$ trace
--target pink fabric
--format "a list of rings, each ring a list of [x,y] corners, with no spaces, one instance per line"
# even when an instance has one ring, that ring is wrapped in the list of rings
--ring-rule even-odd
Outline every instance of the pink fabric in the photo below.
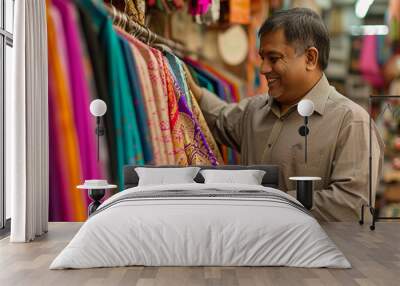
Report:
[[[136,67],[140,81],[141,89],[148,120],[148,127],[150,131],[150,135],[151,139],[153,154],[154,164],[159,165],[169,164],[168,163],[167,151],[165,147],[161,129],[160,119],[158,113],[151,81],[149,71],[147,68],[146,62],[139,49],[133,43],[135,39],[124,31],[117,27],[115,27],[116,31],[123,37],[130,42],[132,52],[136,62]]]
[[[52,6],[49,10],[48,25],[49,77],[49,121],[51,118],[51,134],[54,136],[49,139],[52,146],[51,150],[56,153],[50,153],[50,184],[51,199],[50,206],[55,199],[61,203],[60,208],[55,210],[50,216],[59,220],[74,221],[83,221],[86,217],[86,209],[87,195],[82,192],[77,192],[75,188],[78,184],[82,182],[81,162],[81,158],[79,154],[79,144],[76,127],[76,123],[72,112],[73,108],[71,92],[69,81],[68,57],[66,52],[67,48],[65,38],[65,34],[60,12]]]
[[[363,43],[361,51],[360,60],[360,70],[362,75],[365,80],[371,84],[374,88],[380,88],[384,86],[384,80],[380,68],[378,64],[377,53],[377,37],[373,35],[366,35],[363,39]]]
[[[171,130],[169,121],[168,110],[168,100],[166,92],[165,83],[163,85],[163,81],[161,77],[161,69],[159,64],[156,58],[153,53],[157,54],[158,57],[162,57],[159,51],[152,50],[147,46],[138,40],[133,38],[129,40],[138,48],[146,62],[151,82],[152,82],[152,88],[157,109],[158,116],[160,121],[160,125],[162,137],[164,143],[167,160],[167,164],[175,164],[174,150],[172,141]]]
[[[152,88],[152,84],[150,78],[149,73],[147,69],[145,60],[144,59],[137,48],[131,43],[131,48],[136,61],[138,73],[140,80],[141,87],[143,92],[144,101],[147,115],[148,115],[148,124],[150,132],[154,159],[154,164],[159,165],[168,164],[168,161],[165,148],[160,126],[160,122]]]
[[[211,0],[199,0],[197,1],[189,1],[190,5],[189,6],[189,10],[190,14],[194,16],[197,15],[203,15],[208,11],[209,7],[211,4]]]
[[[82,162],[83,179],[96,179],[103,177],[97,163],[95,138],[94,127],[89,109],[90,93],[88,84],[85,79],[85,73],[83,59],[82,49],[79,36],[79,32],[75,23],[76,16],[73,4],[60,0],[53,0],[53,4],[57,7],[61,14],[66,36],[68,40],[66,43],[67,47],[70,83],[73,102],[73,107],[74,119],[76,124],[78,135],[80,155]]]
[[[49,167],[50,187],[50,200],[49,204],[50,210],[50,221],[73,221],[73,206],[68,203],[66,204],[61,202],[69,202],[70,180],[70,176],[68,166],[65,161],[67,154],[61,150],[65,147],[63,143],[70,134],[76,134],[75,126],[70,124],[62,125],[69,119],[61,117],[59,112],[62,107],[62,101],[57,98],[63,95],[57,91],[56,81],[54,67],[51,60],[51,55],[49,55],[49,84],[48,88],[49,106],[49,142],[50,152],[49,157],[50,163]],[[68,73],[66,62],[67,61],[65,52],[66,48],[64,37],[64,31],[60,14],[57,9],[49,9],[49,15],[53,22],[57,35],[56,41],[57,49],[53,49],[48,52],[57,54],[59,60],[64,70],[62,74],[66,82],[69,82]],[[54,202],[59,203],[58,208],[54,207]],[[68,127],[67,132],[59,132]],[[68,88],[68,84],[64,85]]]

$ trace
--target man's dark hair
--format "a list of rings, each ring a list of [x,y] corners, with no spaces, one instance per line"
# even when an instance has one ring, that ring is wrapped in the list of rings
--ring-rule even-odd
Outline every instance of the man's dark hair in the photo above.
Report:
[[[321,69],[325,70],[328,64],[330,48],[330,41],[327,29],[319,15],[312,10],[307,8],[295,8],[291,9],[278,11],[274,13],[264,22],[259,31],[258,35],[260,38],[265,34],[283,28],[286,40],[290,44],[294,44],[297,52],[302,53],[310,47],[314,47],[318,50],[319,54],[318,62]]]

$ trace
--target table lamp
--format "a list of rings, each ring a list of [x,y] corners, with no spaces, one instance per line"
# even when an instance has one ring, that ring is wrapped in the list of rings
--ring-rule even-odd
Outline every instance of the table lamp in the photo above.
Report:
[[[313,181],[321,180],[321,177],[298,176],[296,177],[289,177],[290,180],[296,181],[296,196],[297,200],[301,202],[307,209],[311,209],[313,205]],[[304,117],[304,125],[299,128],[299,134],[305,137],[305,164],[307,164],[307,155],[308,151],[307,142],[307,136],[310,131],[308,127],[308,117],[312,115],[314,111],[314,105],[312,101],[308,99],[304,99],[299,102],[297,109],[300,116]]]
[[[91,102],[90,107],[90,111],[92,115],[96,117],[96,127],[95,132],[97,136],[97,161],[99,161],[99,156],[100,142],[99,138],[104,135],[105,131],[104,127],[102,126],[101,125],[101,117],[105,114],[107,110],[107,106],[105,102],[104,101],[99,99],[96,99]]]
[[[300,135],[305,137],[305,162],[307,165],[307,151],[308,153],[307,146],[307,135],[309,134],[308,121],[308,117],[312,115],[314,111],[314,105],[312,101],[307,99],[302,99],[299,103],[297,107],[298,112],[303,118],[304,116],[304,125],[299,128],[299,133]]]

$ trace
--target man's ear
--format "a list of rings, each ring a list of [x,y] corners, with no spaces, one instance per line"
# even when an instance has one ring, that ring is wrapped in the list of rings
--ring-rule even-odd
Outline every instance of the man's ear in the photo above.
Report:
[[[318,62],[319,54],[318,50],[314,47],[309,47],[306,51],[305,53],[306,57],[306,69],[307,71],[311,71],[317,69],[318,67]]]

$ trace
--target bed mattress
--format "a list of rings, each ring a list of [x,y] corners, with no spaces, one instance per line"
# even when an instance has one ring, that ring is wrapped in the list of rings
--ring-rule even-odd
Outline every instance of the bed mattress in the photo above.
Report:
[[[109,267],[136,265],[153,266],[277,266],[351,268],[348,261],[309,212],[296,200],[282,191],[262,186],[230,184],[194,184],[184,184],[134,187],[119,193],[106,200],[92,216],[85,222],[72,240],[50,265],[50,269]]]

